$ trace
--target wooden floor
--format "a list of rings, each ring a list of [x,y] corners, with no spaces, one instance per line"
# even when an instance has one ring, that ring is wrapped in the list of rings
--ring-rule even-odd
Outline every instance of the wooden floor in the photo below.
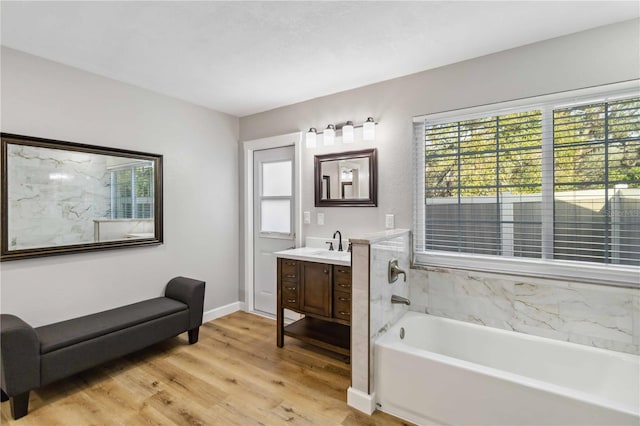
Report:
[[[311,425],[399,425],[405,423],[393,417],[379,412],[370,417],[346,406],[346,391],[350,383],[350,367],[335,356],[290,338],[285,338],[285,348],[276,348],[275,321],[242,312],[229,315],[201,326],[199,343],[188,346],[185,334],[139,352],[45,387],[31,393],[29,414],[18,421],[11,420],[9,402],[1,403],[1,424],[30,425],[270,425],[290,424]]]

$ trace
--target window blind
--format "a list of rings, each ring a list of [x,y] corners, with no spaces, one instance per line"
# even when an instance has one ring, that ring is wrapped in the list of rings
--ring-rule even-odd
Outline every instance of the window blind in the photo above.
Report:
[[[640,265],[640,97],[610,102],[595,103],[567,108],[556,109],[553,114],[554,160],[554,258],[559,259]]]
[[[496,255],[510,255],[540,257],[541,149],[542,140],[541,129],[542,112],[537,109],[523,112],[425,126],[425,249]]]
[[[547,262],[574,261],[599,264],[640,266],[640,96],[628,93],[613,99],[606,95],[591,101],[572,100],[569,106],[563,98],[508,110],[496,105],[495,114],[485,108],[482,114],[460,114],[459,118],[451,112],[432,120],[428,117],[414,125],[417,164],[414,248],[416,263],[429,264],[429,255],[444,254],[501,258],[540,259]]]
[[[153,218],[154,214],[153,207],[153,166],[148,164],[142,164],[118,168],[111,171],[111,217],[114,219],[140,219]]]

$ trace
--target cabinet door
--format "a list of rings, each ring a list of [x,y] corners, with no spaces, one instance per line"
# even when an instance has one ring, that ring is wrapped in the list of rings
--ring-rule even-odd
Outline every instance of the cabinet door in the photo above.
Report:
[[[332,274],[331,265],[311,262],[303,262],[301,266],[302,273],[301,300],[301,310],[310,313],[327,317],[331,317],[331,292]]]

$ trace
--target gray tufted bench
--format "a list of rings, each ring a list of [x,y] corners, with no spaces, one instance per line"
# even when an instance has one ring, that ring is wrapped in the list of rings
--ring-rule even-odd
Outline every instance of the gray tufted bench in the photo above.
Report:
[[[187,331],[190,345],[197,342],[199,327],[202,323],[205,282],[183,277],[175,277],[167,284],[164,296],[93,314],[36,328],[32,327],[16,316],[7,314],[0,315],[0,363],[2,402],[11,399],[12,418],[17,419],[27,414],[30,391],[58,380]]]

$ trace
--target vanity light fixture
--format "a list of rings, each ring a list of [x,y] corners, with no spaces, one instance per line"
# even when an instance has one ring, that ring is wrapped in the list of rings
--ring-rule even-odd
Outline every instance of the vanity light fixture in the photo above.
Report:
[[[348,144],[353,143],[354,139],[354,129],[353,122],[348,120],[344,126],[342,126],[342,141],[344,144]]]
[[[317,144],[317,135],[323,135],[323,146],[333,146],[336,142],[336,136],[341,136],[342,143],[347,144],[352,144],[355,140],[355,128],[362,128],[362,140],[367,141],[375,141],[375,127],[378,123],[372,117],[368,117],[364,124],[356,125],[351,121],[347,121],[343,124],[333,125],[335,124],[328,124],[324,131],[318,132],[315,127],[311,127],[306,133],[306,148],[316,148]]]
[[[306,148],[315,148],[316,146],[316,142],[317,132],[316,128],[313,127],[312,126],[306,134]]]
[[[324,146],[333,146],[335,142],[335,127],[333,124],[329,124],[323,133],[323,142]]]
[[[372,117],[368,117],[362,127],[363,127],[363,140],[370,141],[376,140],[375,139],[375,127],[376,123]]]

